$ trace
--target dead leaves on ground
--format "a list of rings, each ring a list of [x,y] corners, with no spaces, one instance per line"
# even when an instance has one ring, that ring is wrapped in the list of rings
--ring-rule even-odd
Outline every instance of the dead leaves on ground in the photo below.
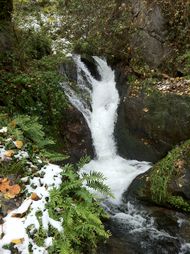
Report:
[[[23,142],[19,140],[18,139],[15,143],[15,146],[19,149],[21,149],[23,146]]]
[[[162,92],[163,93],[173,93],[179,95],[190,95],[190,80],[189,80],[182,78],[178,78],[180,77],[175,78],[167,77],[167,79],[165,80],[159,81],[156,86],[158,90]]]
[[[30,198],[34,201],[36,201],[40,200],[40,197],[34,192],[32,193]]]
[[[12,157],[13,157],[16,152],[16,150],[7,150],[4,152],[4,156],[10,159]],[[19,140],[17,140],[14,142],[14,146],[15,145],[17,149],[21,149],[22,148],[24,144],[23,145],[23,141]]]
[[[11,181],[7,178],[1,178],[0,181],[0,191],[6,199],[11,199],[16,197],[21,191],[21,187],[17,184],[15,184],[11,185]]]
[[[16,244],[22,244],[24,242],[24,238],[20,238],[22,239],[15,239],[11,241],[11,243]]]
[[[4,154],[4,156],[9,157],[9,158],[13,156],[14,154],[14,150],[6,150]]]

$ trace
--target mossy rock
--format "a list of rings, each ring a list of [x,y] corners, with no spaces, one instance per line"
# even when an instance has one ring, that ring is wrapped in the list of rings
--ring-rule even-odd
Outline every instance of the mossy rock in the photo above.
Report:
[[[139,177],[133,182],[127,194],[127,198],[136,198],[150,203],[154,203],[158,205],[170,208],[173,208],[181,211],[190,212],[190,184],[189,186],[190,178],[190,139],[181,145],[173,149],[167,156],[152,167],[150,171]]]
[[[118,122],[116,126],[116,134],[118,142],[119,153],[123,156],[131,159],[146,160],[154,163],[161,159],[176,145],[190,138],[190,98],[189,94],[170,93],[172,92],[164,93],[157,88],[159,83],[158,79],[148,78],[145,80],[137,80],[129,81],[128,90],[126,87],[122,87],[122,84],[118,84],[121,91],[121,103],[118,112]],[[178,81],[174,81],[174,86]]]

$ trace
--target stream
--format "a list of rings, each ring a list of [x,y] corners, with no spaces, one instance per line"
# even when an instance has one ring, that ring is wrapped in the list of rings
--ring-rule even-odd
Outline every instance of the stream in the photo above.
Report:
[[[117,152],[117,146],[114,137],[114,127],[117,120],[117,109],[120,101],[116,85],[114,71],[107,65],[106,61],[97,57],[93,57],[100,79],[98,80],[93,76],[86,66],[81,60],[80,56],[74,55],[73,59],[77,67],[77,87],[73,87],[64,82],[63,86],[64,90],[71,104],[82,113],[86,121],[91,132],[96,157],[82,168],[80,172],[100,171],[106,178],[105,182],[110,188],[115,197],[105,201],[103,205],[110,215],[109,221],[105,226],[111,231],[112,235],[107,244],[103,244],[99,247],[98,254],[156,254],[168,254],[166,253],[186,254],[190,253],[190,223],[188,218],[184,214],[146,204],[141,204],[135,200],[123,201],[123,195],[136,177],[151,168],[151,164],[149,162],[133,160],[127,160],[119,156]]]

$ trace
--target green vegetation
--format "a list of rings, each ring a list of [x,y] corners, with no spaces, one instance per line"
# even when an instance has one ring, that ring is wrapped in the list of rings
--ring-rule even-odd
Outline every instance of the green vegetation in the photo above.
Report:
[[[44,246],[44,241],[49,237],[53,237],[53,245],[48,248],[48,253],[93,253],[99,241],[107,239],[110,234],[105,230],[101,220],[109,217],[101,206],[101,199],[98,200],[99,193],[105,196],[112,196],[109,188],[104,183],[104,178],[102,174],[97,172],[93,172],[79,176],[74,165],[67,164],[63,166],[62,177],[62,183],[59,188],[52,189],[47,204],[48,212],[50,217],[55,220],[62,221],[63,231],[59,233],[53,226],[48,232],[43,228],[42,219],[42,212],[37,213],[37,217],[41,226],[34,235],[34,242],[39,246]],[[37,118],[24,115],[18,115],[11,119],[5,114],[1,115],[0,128],[0,140],[1,144],[5,150],[1,150],[0,175],[2,177],[13,175],[17,176],[14,180],[23,186],[23,191],[18,195],[24,198],[26,194],[24,188],[24,183],[18,179],[21,177],[32,177],[37,176],[40,169],[49,162],[64,160],[65,156],[51,151],[47,146],[55,143],[51,140],[46,138],[42,126],[38,123]],[[79,161],[78,166],[81,167],[90,159],[87,156]],[[6,247],[12,250],[14,245],[11,245]],[[89,192],[89,188],[94,191]],[[0,204],[3,208],[2,200]]]
[[[53,138],[59,139],[60,125],[64,118],[68,107],[68,103],[60,85],[67,78],[58,73],[59,65],[66,61],[66,56],[67,50],[62,53],[63,46],[55,41],[57,38],[61,38],[59,31],[56,33],[52,32],[52,25],[56,21],[50,13],[52,11],[59,16],[58,9],[50,9],[55,7],[59,1],[51,1],[52,5],[43,1],[38,1],[32,7],[29,1],[14,1],[14,10],[12,22],[9,19],[9,28],[5,27],[5,33],[10,32],[11,47],[5,53],[0,51],[0,57],[2,60],[0,66],[0,109],[1,113],[0,120],[0,140],[2,149],[2,157],[0,163],[0,176],[4,178],[13,177],[15,183],[19,184],[23,190],[18,194],[18,198],[23,199],[28,195],[25,189],[25,184],[19,179],[27,177],[26,184],[29,184],[29,179],[38,176],[38,172],[44,165],[54,162],[58,162],[63,167],[62,182],[60,188],[52,190],[47,204],[48,212],[51,218],[57,220],[62,221],[64,232],[58,232],[55,228],[51,227],[48,231],[44,230],[41,219],[42,213],[37,214],[40,225],[40,227],[33,237],[34,242],[39,246],[43,246],[45,240],[49,237],[53,237],[53,245],[48,248],[48,253],[91,253],[95,252],[96,246],[99,241],[107,239],[110,234],[105,230],[101,220],[107,218],[108,216],[101,206],[97,193],[99,192],[106,196],[111,195],[108,187],[103,183],[104,179],[102,175],[98,173],[92,173],[88,175],[79,176],[77,170],[85,164],[90,158],[82,158],[78,165],[64,165],[63,161],[69,157],[55,152],[58,141]],[[31,15],[35,16],[40,23],[40,30],[33,27],[24,27],[27,18],[29,9]],[[48,22],[44,23],[39,14],[42,9],[48,16]],[[6,247],[12,251],[15,244],[11,244]],[[6,211],[5,206],[2,199],[0,206]],[[93,189],[95,191],[90,192],[88,188]],[[88,187],[84,188],[85,183]],[[28,233],[30,237],[30,229]]]
[[[190,79],[190,71],[189,73],[190,67],[190,50],[186,50],[186,52],[178,57],[177,62],[178,62],[180,71],[182,72],[187,79]]]
[[[181,170],[185,167],[189,167],[190,140],[188,140],[182,145],[173,149],[168,155],[154,166],[151,172],[150,177],[150,189],[152,200],[158,204],[175,207],[180,210],[188,212],[190,211],[190,202],[184,199],[184,197],[177,195],[171,186],[170,186],[176,177],[180,178],[181,174],[185,173]],[[185,183],[181,183],[180,185],[181,189]]]
[[[89,175],[85,174],[79,178],[72,165],[65,165],[63,173],[63,181],[61,187],[58,189],[53,189],[51,193],[48,209],[51,217],[57,219],[61,217],[63,218],[64,235],[57,233],[55,242],[51,248],[49,253],[82,253],[83,251],[86,253],[93,253],[98,241],[103,240],[109,237],[109,233],[106,232],[100,218],[108,218],[104,210],[97,201],[96,194],[90,193],[84,186],[84,184],[90,188],[106,195],[111,195],[108,187],[103,183],[104,177],[99,173],[93,172]]]
[[[44,51],[39,48],[37,52],[35,49],[31,50],[32,40],[26,46],[22,56],[20,55],[18,59],[13,52],[12,57],[14,61],[13,70],[6,70],[3,66],[0,72],[1,77],[0,82],[1,87],[0,96],[0,106],[1,112],[5,112],[12,116],[16,112],[22,114],[34,115],[38,117],[41,123],[47,128],[46,132],[51,131],[53,129],[57,131],[60,121],[63,117],[64,111],[67,107],[67,102],[64,94],[59,84],[65,79],[62,75],[58,73],[58,64],[62,62],[64,58],[64,54],[44,56],[40,59],[36,59],[35,56],[39,56]]]
[[[134,14],[133,1],[99,0],[95,1],[83,0],[51,0],[53,1],[39,0],[34,1],[24,0],[13,1],[9,0],[0,3],[0,123],[0,129],[7,128],[7,130],[0,132],[0,145],[7,151],[6,156],[0,162],[0,177],[15,175],[16,181],[25,176],[33,176],[47,163],[55,161],[61,163],[67,156],[53,152],[52,144],[58,143],[60,127],[68,108],[68,102],[59,84],[67,79],[57,71],[60,64],[67,60],[67,53],[73,51],[78,53],[104,55],[114,64],[119,62],[127,66],[126,71],[131,74],[131,83],[137,96],[139,91],[147,95],[145,102],[145,121],[151,118],[154,123],[151,135],[155,135],[154,129],[165,130],[164,122],[161,122],[167,96],[162,96],[160,92],[155,92],[154,84],[160,79],[160,70],[173,74],[176,70],[180,70],[185,76],[189,75],[190,58],[189,49],[190,45],[189,36],[189,3],[181,0],[177,0],[174,5],[172,0],[157,1],[169,23],[165,24],[168,34],[167,43],[171,44],[173,52],[171,58],[166,59],[167,63],[154,70],[142,60],[142,51],[130,45],[135,35],[140,35],[142,28],[139,20],[135,20],[139,13]],[[53,189],[47,206],[50,216],[56,220],[62,218],[62,225],[65,230],[61,233],[52,228],[47,233],[43,228],[40,213],[38,217],[41,226],[38,232],[36,232],[34,241],[40,246],[44,245],[44,240],[48,237],[54,237],[53,245],[48,249],[49,253],[79,253],[94,253],[98,241],[109,238],[109,233],[104,229],[101,219],[108,218],[97,199],[97,190],[104,195],[111,195],[108,187],[103,184],[103,175],[96,173],[79,176],[77,171],[83,164],[87,162],[87,158],[83,158],[78,165],[63,165],[62,184],[58,189]],[[190,205],[184,198],[171,191],[169,184],[174,176],[180,175],[180,168],[176,161],[186,158],[190,143],[188,142],[181,147],[175,149],[164,159],[153,167],[150,179],[152,200],[158,204],[167,205],[185,211],[190,211]],[[145,9],[150,9],[154,1],[141,1]],[[168,109],[168,113],[175,113],[175,99],[172,103],[173,112]],[[185,102],[182,108],[178,109],[178,114],[184,110]],[[94,190],[92,194],[84,185],[85,185]],[[163,102],[159,109],[158,100]],[[22,152],[25,156],[19,157]],[[56,143],[52,139],[56,137]],[[178,59],[175,63],[174,58]]]
[[[22,176],[26,175],[31,174],[30,169],[30,165],[28,164],[28,160],[32,163],[39,165],[37,157],[44,161],[42,163],[49,162],[55,162],[62,161],[68,157],[50,150],[50,145],[56,144],[53,140],[46,137],[41,124],[39,124],[37,117],[32,117],[25,115],[18,115],[12,118],[10,118],[5,114],[0,116],[0,129],[7,128],[5,132],[0,133],[0,140],[1,144],[8,152],[7,160],[0,160],[0,176],[7,176],[11,174],[18,175],[16,176],[22,175]],[[20,156],[18,155],[23,152],[27,156]]]

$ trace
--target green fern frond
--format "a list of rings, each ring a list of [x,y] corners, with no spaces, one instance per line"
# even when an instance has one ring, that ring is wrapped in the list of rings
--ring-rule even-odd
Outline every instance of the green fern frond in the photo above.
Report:
[[[111,194],[111,189],[104,183],[104,179],[105,181],[106,179],[102,173],[100,172],[92,171],[88,174],[84,173],[82,176],[82,180],[85,181],[86,181],[87,184],[86,185],[91,188],[107,196],[113,197],[112,192]]]
[[[68,156],[55,152],[51,152],[44,150],[42,150],[39,155],[43,158],[41,159],[45,158],[43,159],[47,159],[51,162],[57,162],[62,161],[69,158],[68,157]]]
[[[16,174],[14,175],[21,174],[25,171],[24,162],[24,160],[22,160],[15,162],[16,161],[10,162],[8,162],[4,161],[0,162],[0,175],[4,177],[9,175],[12,174]]]
[[[86,156],[88,155],[84,156],[83,156],[77,164],[77,167],[80,169],[86,164],[90,162],[90,156]]]
[[[102,181],[106,180],[105,176],[103,175],[104,174],[98,171],[90,171],[90,173],[86,174],[88,173],[83,173],[82,175],[82,179],[88,181],[88,180],[91,181],[98,181],[98,180]]]

